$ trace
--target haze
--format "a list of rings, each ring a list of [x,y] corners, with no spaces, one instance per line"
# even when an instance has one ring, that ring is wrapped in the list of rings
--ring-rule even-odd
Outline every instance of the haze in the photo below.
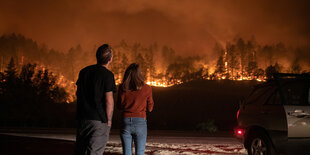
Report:
[[[215,1],[197,0],[159,0],[153,1],[133,0],[129,1],[125,0],[115,0],[111,1],[103,0],[91,0],[87,1],[79,0],[26,0],[0,0],[0,34],[13,33],[20,33],[26,36],[57,50],[67,52],[71,47],[81,44],[84,49],[92,50],[94,46],[103,43],[118,44],[121,40],[125,40],[130,43],[138,42],[146,45],[155,43],[169,46],[176,50],[178,53],[186,55],[197,54],[211,55],[215,43],[224,44],[237,36],[249,39],[254,36],[258,43],[271,44],[281,42],[289,46],[310,49],[310,1],[304,0],[291,1],[287,0],[278,0],[274,1],[266,0],[257,0],[253,1],[239,0],[219,0]]]

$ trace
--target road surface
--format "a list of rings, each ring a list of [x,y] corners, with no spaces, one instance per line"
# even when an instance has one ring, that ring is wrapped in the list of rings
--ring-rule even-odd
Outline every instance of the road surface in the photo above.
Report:
[[[154,133],[150,133],[147,140],[146,149],[146,155],[192,155],[215,154],[217,155],[222,154],[234,154],[238,155],[242,154],[246,154],[246,151],[242,145],[239,141],[232,137],[210,137],[193,135],[184,133],[174,134],[170,134],[166,132],[159,132]],[[14,146],[22,147],[29,151],[35,151],[30,149],[36,149],[41,150],[48,154],[56,153],[59,155],[63,153],[71,153],[74,146],[75,138],[75,134],[71,132],[66,132],[62,133],[58,131],[58,132],[37,131],[33,132],[24,132],[21,130],[17,132],[6,132],[0,131],[0,137],[3,144],[4,150],[9,151],[15,151]],[[106,148],[105,153],[115,155],[122,154],[121,142],[119,136],[116,132],[111,132],[110,138]],[[0,151],[0,154],[10,153]]]

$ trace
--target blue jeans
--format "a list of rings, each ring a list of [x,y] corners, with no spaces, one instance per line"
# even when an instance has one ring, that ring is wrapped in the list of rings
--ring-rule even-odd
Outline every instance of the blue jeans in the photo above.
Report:
[[[132,155],[132,141],[134,142],[135,148],[135,154],[138,155],[144,155],[146,142],[147,134],[147,122],[145,118],[132,117],[134,118],[128,117],[130,118],[124,118],[120,133],[122,143],[123,153],[125,155]]]

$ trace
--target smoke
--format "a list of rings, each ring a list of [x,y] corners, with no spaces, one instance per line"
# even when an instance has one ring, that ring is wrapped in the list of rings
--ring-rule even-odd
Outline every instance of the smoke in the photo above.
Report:
[[[120,40],[125,40],[130,43],[140,42],[147,45],[155,43],[172,47],[179,54],[189,56],[195,54],[205,55],[210,59],[214,60],[217,56],[213,51],[214,44],[217,43],[224,45],[236,36],[248,39],[254,36],[259,44],[274,44],[282,41],[286,46],[296,47],[300,48],[300,55],[308,57],[303,61],[309,60],[309,54],[306,53],[310,46],[310,1],[304,0],[291,1],[289,0],[277,0],[273,1],[265,0],[256,0],[252,1],[240,0],[236,0],[232,1],[228,0],[210,1],[200,0],[160,0],[154,1],[132,0],[131,1],[123,0],[108,1],[96,0],[85,1],[81,0],[47,0],[43,1],[37,0],[9,0],[11,1],[0,0],[0,33],[19,33],[52,47],[62,51],[68,51],[71,47],[81,44],[83,48],[93,50],[94,46],[103,43],[118,44]]]

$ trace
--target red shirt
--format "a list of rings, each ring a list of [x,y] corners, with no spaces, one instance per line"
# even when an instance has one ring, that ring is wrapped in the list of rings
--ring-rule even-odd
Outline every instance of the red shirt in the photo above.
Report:
[[[127,90],[129,91],[123,91],[120,86],[118,93],[117,105],[116,105],[118,109],[122,110],[122,113],[124,118],[129,117],[141,117],[146,118],[146,111],[152,112],[154,103],[153,101],[152,92],[152,88],[148,85],[146,84],[142,86],[143,87],[139,90],[133,91]]]

